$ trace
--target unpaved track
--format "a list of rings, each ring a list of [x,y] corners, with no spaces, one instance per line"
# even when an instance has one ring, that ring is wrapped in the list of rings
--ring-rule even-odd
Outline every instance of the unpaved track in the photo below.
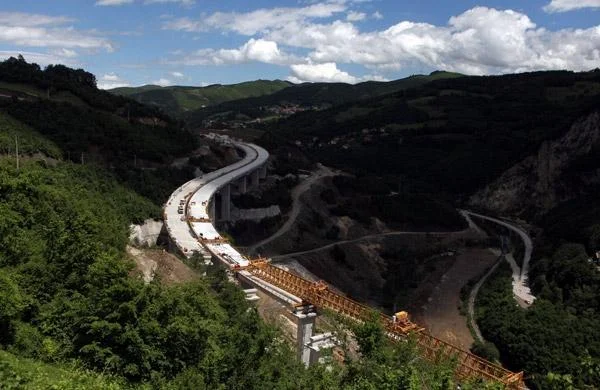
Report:
[[[299,215],[302,207],[300,200],[301,195],[305,192],[308,191],[313,184],[322,179],[329,176],[335,176],[341,173],[339,173],[334,171],[329,168],[322,165],[319,165],[318,169],[314,172],[306,179],[291,191],[292,203],[292,208],[288,218],[279,230],[269,237],[255,244],[248,249],[248,254],[253,255],[256,251],[258,249],[276,239],[286,233],[291,229]]]
[[[371,234],[357,238],[348,240],[342,240],[319,247],[308,250],[284,254],[271,256],[271,260],[276,260],[309,254],[332,248],[337,245],[342,245],[350,243],[354,243],[370,239],[387,236],[408,235],[424,235],[443,236],[456,233],[461,233],[466,230],[461,231],[439,232],[415,231],[396,231]]]
[[[490,275],[493,274],[503,259],[500,257],[496,262],[486,273],[475,285],[471,291],[469,297],[467,311],[468,309],[468,316],[470,325],[477,339],[482,343],[485,341],[478,326],[475,317],[475,304],[476,298],[481,287],[485,282]],[[502,254],[497,251],[490,249],[494,255],[502,256]]]

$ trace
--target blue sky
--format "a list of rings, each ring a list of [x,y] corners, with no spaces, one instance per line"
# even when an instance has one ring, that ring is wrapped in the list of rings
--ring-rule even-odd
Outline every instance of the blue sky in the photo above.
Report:
[[[475,74],[495,74],[547,69],[587,70],[600,66],[600,0],[508,0],[504,1],[438,0],[303,0],[299,1],[115,0],[29,0],[11,1],[3,0],[0,4],[0,59],[22,53],[28,61],[41,64],[60,63],[83,68],[96,74],[100,88],[153,83],[163,85],[203,85],[217,83],[232,83],[257,79],[286,79],[294,82],[315,81],[337,81],[354,83],[366,80],[389,80],[439,69]]]

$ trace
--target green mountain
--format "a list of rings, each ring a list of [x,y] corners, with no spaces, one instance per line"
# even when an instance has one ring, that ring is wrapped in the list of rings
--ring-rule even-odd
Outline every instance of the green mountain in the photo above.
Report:
[[[14,154],[16,135],[19,140],[21,152],[33,157],[36,153],[56,159],[64,159],[79,163],[94,164],[109,170],[130,187],[161,204],[180,183],[192,177],[193,172],[168,167],[173,159],[187,155],[198,146],[198,140],[190,133],[182,128],[181,124],[154,107],[147,106],[129,98],[111,94],[96,87],[95,76],[81,69],[75,70],[60,65],[50,66],[42,70],[37,64],[27,64],[23,58],[12,58],[0,63],[0,150]]]
[[[413,343],[387,343],[381,323],[368,321],[353,328],[362,357],[306,369],[296,358],[282,333],[262,321],[255,307],[245,300],[243,291],[218,267],[209,267],[201,279],[172,286],[157,280],[147,284],[132,272],[133,265],[125,254],[130,224],[160,216],[160,205],[171,191],[187,179],[162,168],[175,157],[186,155],[195,145],[194,139],[175,122],[155,109],[96,89],[94,76],[82,70],[59,67],[40,68],[19,58],[0,62],[0,81],[5,85],[0,97],[0,389],[226,389],[389,388],[455,387],[453,361],[431,364],[422,360]],[[12,142],[17,138],[21,160],[18,169]],[[145,170],[129,158],[133,153],[144,160]],[[78,99],[74,102],[62,99],[65,95]],[[478,385],[462,384],[469,388],[482,388]]]
[[[290,86],[289,82],[277,80],[271,81],[266,79],[229,85],[216,84],[204,87],[178,86],[161,87],[156,85],[147,85],[139,87],[127,87],[112,89],[111,93],[130,97],[142,103],[158,107],[172,115],[179,115],[185,112],[228,101],[271,94],[277,91]]]
[[[496,178],[504,171],[539,148],[543,141],[554,139],[567,132],[572,123],[598,106],[598,97],[600,93],[600,72],[540,72],[528,74],[441,79],[419,86],[384,95],[337,105],[325,110],[301,112],[264,128],[284,143],[301,143],[302,150],[324,163],[355,171],[381,175],[389,174],[406,176],[437,191],[455,194],[469,194]]]
[[[525,370],[530,388],[565,388],[572,379],[574,388],[594,388],[600,381],[600,272],[595,257],[600,245],[600,70],[579,73],[560,71],[437,80],[417,87],[363,100],[348,102],[322,110],[302,112],[263,126],[262,144],[276,155],[275,160],[284,164],[299,155],[356,174],[361,191],[379,191],[383,196],[342,204],[337,208],[340,214],[358,218],[363,214],[401,217],[409,220],[411,211],[421,218],[429,215],[450,220],[451,215],[426,200],[446,201],[455,207],[478,207],[485,212],[526,221],[536,227],[529,229],[536,238],[529,276],[530,285],[537,300],[527,311],[516,307],[512,294],[510,270],[500,270],[478,300],[479,325],[486,340],[493,342],[499,350],[501,361],[514,371]]]
[[[329,107],[353,101],[362,100],[420,86],[434,80],[463,77],[461,74],[440,71],[436,71],[428,75],[415,75],[406,78],[388,82],[370,81],[356,84],[334,83],[307,83],[291,85],[271,94],[226,102],[208,107],[201,108],[186,113],[183,117],[190,127],[198,127],[202,125],[202,121],[215,116],[223,116],[223,114],[253,118],[269,116],[268,112],[260,108],[282,105],[295,105],[307,108],[318,108]]]

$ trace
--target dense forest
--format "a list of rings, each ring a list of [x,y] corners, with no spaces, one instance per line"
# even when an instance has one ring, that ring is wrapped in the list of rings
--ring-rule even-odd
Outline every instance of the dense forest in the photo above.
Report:
[[[296,361],[295,356],[278,331],[264,324],[245,300],[240,289],[228,281],[225,274],[217,269],[198,281],[172,286],[162,285],[159,280],[146,284],[131,274],[133,265],[124,255],[128,224],[158,215],[159,209],[150,202],[120,185],[104,171],[96,167],[61,162],[51,167],[41,161],[27,161],[17,171],[13,157],[3,157],[0,161],[0,230],[2,241],[0,248],[0,347],[0,382],[17,389],[43,388],[52,385],[59,389],[87,388],[204,389],[226,388],[253,389],[271,388],[288,389],[358,389],[373,388],[420,389],[423,385],[443,389],[453,388],[453,363],[429,365],[419,360],[413,345],[388,345],[382,330],[373,323],[355,328],[362,353],[361,359],[350,359],[342,365],[333,362],[328,371],[323,365],[307,370]]]
[[[198,145],[198,140],[179,123],[157,109],[145,106],[131,99],[96,89],[95,76],[81,69],[75,70],[60,65],[50,66],[42,70],[38,65],[28,63],[21,57],[0,62],[0,81],[7,94],[14,94],[12,99],[0,99],[0,113],[6,122],[7,129],[11,129],[15,119],[43,135],[43,142],[49,141],[58,147],[51,152],[41,144],[36,151],[55,158],[61,158],[80,163],[92,163],[110,170],[122,183],[151,199],[157,204],[162,204],[174,188],[193,177],[193,169],[173,168],[169,165],[174,158],[189,155]],[[4,140],[7,152],[14,143],[14,132],[6,131]],[[19,91],[30,91],[34,86],[49,91],[38,96]],[[71,99],[64,99],[63,91],[68,91]]]
[[[114,94],[127,96],[141,103],[157,107],[171,115],[180,116],[188,112],[225,102],[251,97],[273,94],[279,90],[289,87],[291,83],[279,80],[258,80],[229,85],[216,84],[203,87],[179,86],[162,87],[155,85],[147,85],[140,87],[121,87],[109,91]]]
[[[449,78],[461,77],[462,75],[455,73],[436,71],[428,75],[415,75],[402,79],[386,82],[369,81],[356,84],[334,83],[306,83],[289,86],[271,94],[243,99],[235,100],[187,112],[184,116],[185,121],[192,127],[202,126],[202,121],[211,119],[221,118],[225,115],[229,117],[262,118],[273,115],[266,108],[274,106],[296,105],[305,108],[327,108],[351,102],[358,101],[420,86],[434,80]]]
[[[598,313],[598,275],[590,276],[590,272],[582,267],[578,275],[587,280],[571,285],[560,285],[558,280],[553,280],[551,285],[570,296],[567,300],[563,301],[552,296],[556,291],[542,292],[535,304],[527,310],[520,309],[515,303],[512,293],[510,270],[508,265],[503,265],[494,277],[485,284],[479,296],[477,317],[484,336],[488,340],[494,343],[500,352],[501,359],[509,367],[516,370],[525,370],[528,384],[535,389],[595,389],[600,383],[600,338],[598,332],[600,325],[600,317]],[[568,274],[567,278],[576,277],[577,272],[574,268],[585,266],[587,257],[581,247],[566,245],[555,254],[554,265],[564,267],[559,273]]]
[[[538,72],[503,76],[463,77],[435,80],[427,84],[364,100],[344,103],[324,110],[303,112],[264,126],[265,134],[260,141],[284,161],[292,149],[312,160],[358,174],[354,185],[348,180],[341,188],[355,193],[354,199],[338,204],[335,213],[366,221],[373,214],[395,226],[443,226],[443,222],[457,226],[452,208],[465,207],[468,197],[497,178],[505,171],[529,156],[535,156],[543,142],[559,139],[580,119],[600,110],[600,69],[589,72]],[[478,302],[479,312],[478,321],[491,350],[498,349],[501,361],[513,370],[525,370],[528,385],[534,389],[597,388],[600,384],[600,338],[600,273],[591,259],[600,248],[600,201],[598,196],[597,173],[600,168],[597,144],[589,153],[574,160],[561,173],[560,181],[566,183],[564,191],[574,191],[570,199],[541,214],[528,210],[520,216],[538,228],[529,279],[532,290],[538,299],[530,309],[522,310],[515,306],[510,287],[510,275],[503,270],[483,292]]]
[[[123,117],[156,117],[166,121],[172,121],[167,115],[162,113],[156,108],[144,105],[132,99],[115,95],[97,88],[96,77],[92,74],[82,69],[72,69],[63,65],[50,65],[43,69],[35,63],[27,63],[23,57],[16,58],[12,57],[0,63],[0,81],[17,84],[23,84],[41,89],[49,100],[62,91],[66,91],[77,97],[87,105],[96,109],[118,114]]]
[[[376,321],[350,326],[355,334],[359,355],[346,348],[345,360],[304,369],[279,331],[265,324],[237,286],[231,283],[221,268],[209,268],[204,279],[168,286],[157,279],[147,284],[133,272],[133,264],[125,254],[129,224],[160,216],[158,196],[153,201],[142,195],[133,177],[140,173],[128,164],[122,167],[127,176],[112,167],[133,150],[156,162],[185,150],[168,149],[175,144],[161,129],[137,126],[119,114],[115,101],[95,89],[94,78],[83,71],[52,67],[42,70],[17,58],[1,64],[1,81],[28,83],[53,90],[67,89],[86,101],[87,107],[40,97],[4,99],[0,116],[0,224],[0,387],[14,389],[317,389],[455,389],[453,360],[430,364],[420,359],[413,342],[390,345]],[[89,141],[102,157],[84,164],[69,154],[70,148],[84,148]],[[463,389],[500,389],[496,384],[463,383]],[[18,167],[12,140],[20,140],[20,163]],[[154,133],[135,139],[130,133],[141,130]],[[154,146],[162,139],[165,148],[162,152]],[[344,339],[347,332],[342,325],[338,336]]]
[[[391,175],[405,178],[420,192],[448,193],[454,196],[471,193],[488,183],[521,159],[536,151],[544,140],[554,139],[565,132],[575,120],[597,108],[600,91],[600,71],[579,73],[567,72],[541,72],[502,76],[462,77],[435,80],[421,86],[365,100],[338,105],[326,110],[302,112],[266,127],[265,144],[275,146],[300,142],[302,151],[321,163],[360,173],[374,175]]]

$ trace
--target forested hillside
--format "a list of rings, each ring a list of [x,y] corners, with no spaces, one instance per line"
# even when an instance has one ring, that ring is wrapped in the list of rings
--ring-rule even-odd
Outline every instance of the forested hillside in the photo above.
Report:
[[[510,200],[514,217],[524,219],[535,226],[538,232],[529,281],[537,300],[527,311],[517,308],[510,292],[510,276],[502,272],[485,290],[479,303],[479,323],[485,337],[499,348],[501,361],[514,370],[525,370],[528,383],[532,388],[567,388],[570,382],[577,388],[596,388],[600,383],[599,317],[600,309],[600,273],[593,259],[600,248],[600,224],[598,196],[600,169],[597,114],[600,110],[600,70],[588,72],[539,72],[501,76],[471,77],[438,80],[413,88],[378,97],[338,105],[325,110],[301,112],[262,127],[266,132],[261,141],[283,161],[292,161],[294,153],[357,174],[364,188],[377,189],[380,183],[390,183],[385,191],[384,213],[379,212],[381,219],[404,212],[399,221],[411,221],[410,212],[438,223],[453,221],[451,207],[465,207],[470,196],[496,180],[495,192],[483,192],[477,206],[499,204]],[[358,200],[338,206],[338,213],[356,218],[379,213],[371,201]],[[505,214],[500,206],[482,212]],[[546,195],[552,202],[540,202]],[[534,189],[542,195],[534,198]]]
[[[50,156],[84,164],[93,164],[109,170],[122,182],[139,193],[150,198],[157,204],[162,204],[172,190],[193,176],[193,168],[173,168],[169,165],[175,158],[189,155],[199,145],[198,140],[179,123],[157,109],[143,105],[129,98],[114,95],[96,88],[95,76],[80,69],[76,70],[59,65],[41,69],[37,64],[29,64],[21,57],[0,62],[0,90],[4,96],[0,100],[0,114],[3,121],[3,143],[5,151],[14,150],[16,128],[21,134],[21,144],[25,147],[28,138],[25,129],[32,129],[43,136],[41,144],[28,150],[22,149],[25,153],[40,152]],[[57,148],[49,150],[45,144],[51,141]],[[22,123],[16,124],[15,119]]]
[[[368,81],[353,85],[341,83],[307,83],[292,85],[273,93],[262,96],[232,101],[190,111],[183,116],[184,120],[192,127],[201,126],[203,122],[212,118],[232,117],[257,118],[269,117],[273,115],[269,108],[280,106],[294,106],[311,111],[330,107],[354,101],[366,99],[420,86],[434,80],[461,77],[462,75],[455,73],[437,71],[427,75],[417,75],[393,81],[385,82]]]
[[[229,85],[214,84],[205,87],[177,86],[162,87],[155,85],[147,85],[140,87],[126,87],[110,90],[112,94],[126,96],[146,105],[157,107],[168,114],[178,116],[187,112],[229,101],[271,94],[285,88],[290,87],[290,83],[279,80],[258,80]]]
[[[340,105],[327,110],[312,112],[303,112],[280,121],[268,128],[273,135],[275,144],[280,144],[283,138],[291,143],[300,141],[302,150],[324,163],[359,172],[403,176],[432,190],[456,194],[470,193],[499,176],[505,170],[537,149],[544,140],[553,139],[566,132],[574,121],[597,107],[600,94],[600,71],[586,73],[548,72],[500,76],[451,78],[433,81],[422,86],[371,99]]]
[[[145,125],[126,108],[136,106],[128,100],[114,99],[95,88],[94,77],[84,71],[59,68],[64,78],[54,78],[53,67],[42,70],[17,58],[0,64],[4,91],[0,109],[0,322],[0,387],[14,389],[273,389],[455,388],[453,360],[429,364],[420,359],[412,343],[390,345],[376,321],[354,326],[359,354],[347,353],[343,364],[318,365],[308,370],[301,365],[280,332],[261,321],[256,310],[245,301],[243,292],[218,268],[208,268],[206,278],[169,287],[157,279],[147,284],[132,271],[133,265],[125,254],[129,224],[160,216],[161,193],[170,183],[154,188],[148,177],[157,180],[170,171],[149,170],[149,177],[127,160],[129,153],[137,153],[148,164],[160,164],[187,150],[177,144],[189,136],[167,117],[158,117],[165,127]],[[81,100],[71,102],[57,99],[54,91],[65,91]],[[498,388],[495,384],[463,384],[463,389]],[[50,97],[30,94],[47,87],[50,82]],[[137,113],[154,114],[153,109],[139,106]],[[14,142],[20,142],[18,167]],[[154,196],[154,202],[143,196],[144,192]],[[348,334],[342,326],[340,336]]]

